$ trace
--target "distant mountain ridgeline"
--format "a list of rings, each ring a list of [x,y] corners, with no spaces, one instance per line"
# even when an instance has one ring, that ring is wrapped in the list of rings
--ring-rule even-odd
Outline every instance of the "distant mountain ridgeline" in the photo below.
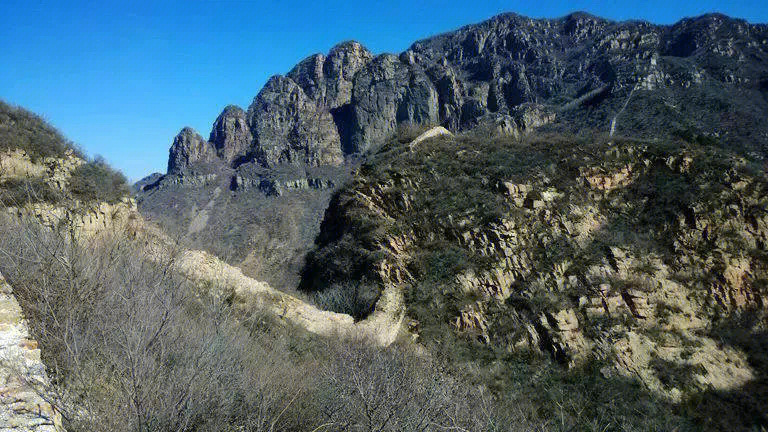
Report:
[[[363,152],[389,138],[399,123],[440,124],[453,131],[468,129],[486,121],[513,131],[564,118],[562,126],[576,131],[587,127],[608,131],[613,117],[620,113],[614,133],[653,137],[675,133],[740,137],[742,133],[733,124],[750,125],[751,132],[764,140],[766,131],[760,123],[768,82],[764,69],[768,47],[768,30],[765,25],[757,25],[715,14],[683,20],[672,26],[659,26],[644,22],[614,22],[578,12],[560,19],[531,19],[507,13],[481,23],[417,42],[400,55],[386,54],[375,56],[357,42],[343,42],[326,54],[316,54],[303,60],[286,75],[272,76],[247,110],[228,105],[215,122],[208,141],[186,127],[174,141],[167,169],[175,174],[197,163],[220,161],[233,167],[252,160],[269,167],[285,164],[317,166],[342,164],[344,156]],[[648,109],[656,101],[667,109]]]

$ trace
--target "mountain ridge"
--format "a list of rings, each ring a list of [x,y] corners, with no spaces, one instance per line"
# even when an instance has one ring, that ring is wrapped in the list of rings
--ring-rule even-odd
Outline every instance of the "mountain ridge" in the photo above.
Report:
[[[13,326],[5,350],[48,367],[65,427],[78,430],[524,430],[762,430],[768,423],[768,71],[768,28],[713,14],[662,27],[642,22],[614,22],[580,12],[550,21],[507,14],[416,42],[402,53],[374,55],[356,41],[346,41],[270,79],[248,107],[225,106],[207,136],[185,127],[173,140],[166,174],[154,174],[134,185],[136,202],[125,196],[124,178],[99,160],[81,160],[59,134],[35,116],[0,105],[0,167],[2,272],[10,281],[0,291],[19,300],[5,304],[11,325],[26,317],[29,327]],[[25,421],[38,402],[5,398],[0,410]]]
[[[173,232],[186,236],[195,247],[229,258],[229,263],[241,266],[248,275],[290,291],[299,281],[297,269],[312,246],[329,199],[339,186],[349,181],[359,163],[404,125],[441,125],[453,132],[482,128],[519,138],[533,130],[561,133],[603,132],[652,140],[681,136],[718,142],[745,154],[768,155],[768,123],[760,121],[768,110],[768,76],[761,65],[768,61],[768,27],[716,15],[707,15],[661,26],[635,21],[615,22],[579,13],[556,19],[531,19],[508,13],[413,43],[400,54],[373,54],[355,40],[339,43],[326,53],[309,55],[284,74],[272,76],[246,109],[228,105],[213,123],[208,139],[190,129],[182,129],[169,150],[169,172],[137,183],[137,198],[140,211]],[[274,270],[250,265],[248,256],[261,244],[272,244],[265,253]],[[207,225],[190,231],[187,227],[209,203],[214,209]],[[301,229],[279,221],[288,214],[303,221]]]
[[[480,23],[467,25],[455,30],[419,40],[400,54],[385,53],[374,55],[357,41],[347,41],[337,44],[326,54],[314,54],[305,58],[284,75],[273,75],[248,108],[247,126],[254,131],[250,148],[261,155],[261,162],[270,165],[283,162],[296,163],[297,154],[280,156],[300,141],[313,138],[319,142],[315,149],[300,145],[308,164],[339,164],[339,146],[345,155],[362,151],[369,145],[367,138],[381,139],[376,130],[382,128],[387,133],[393,132],[392,122],[391,118],[370,120],[362,113],[366,108],[363,97],[354,95],[354,85],[363,87],[359,94],[368,91],[364,84],[373,82],[363,79],[355,85],[354,78],[361,71],[375,80],[377,73],[376,62],[384,62],[379,71],[385,75],[405,65],[411,77],[407,87],[413,92],[426,92],[403,104],[393,113],[397,122],[439,122],[453,131],[467,126],[447,112],[438,113],[435,98],[448,99],[452,90],[438,92],[440,85],[453,84],[440,82],[446,77],[422,73],[435,66],[431,57],[441,57],[444,50],[450,64],[444,64],[445,69],[464,68],[461,63],[466,51],[477,57],[482,56],[487,37],[506,36],[507,40],[494,41],[491,48],[517,54],[524,64],[535,60],[538,53],[534,52],[544,39],[537,33],[531,45],[525,37],[517,41],[516,28],[534,29],[550,37],[552,45],[563,49],[572,48],[583,42],[586,37],[617,30],[640,29],[640,38],[650,38],[649,48],[621,46],[622,38],[612,39],[618,48],[641,54],[646,61],[652,52],[665,56],[688,57],[708,43],[713,43],[712,36],[719,31],[735,36],[748,37],[751,32],[765,38],[766,28],[764,24],[752,24],[716,13],[683,19],[671,25],[657,25],[644,21],[614,21],[581,12],[575,12],[556,19],[533,19],[512,13],[500,14]],[[518,95],[504,95],[506,100],[481,100],[483,106],[451,106],[454,111],[460,109],[466,124],[485,114],[510,109],[528,98],[531,103],[542,91],[532,93],[507,82]],[[621,88],[629,85],[609,70],[599,72],[591,78],[606,78],[604,84]],[[288,110],[282,114],[296,117],[286,125],[266,113],[277,110],[281,106]],[[313,118],[318,125],[316,131],[309,131],[302,121],[302,117]],[[228,134],[217,135],[217,148],[227,148]],[[248,153],[241,139],[234,152],[244,156]],[[293,94],[294,101],[273,99],[281,93]],[[233,109],[230,104],[222,111],[217,123]],[[383,100],[377,105],[380,110],[390,105],[392,101]],[[689,34],[693,30],[697,31],[699,40]],[[285,140],[289,134],[292,141],[289,146]],[[501,75],[491,70],[494,79]],[[450,39],[450,47],[442,47]],[[485,66],[500,67],[499,63]],[[550,36],[549,30],[558,32]]]

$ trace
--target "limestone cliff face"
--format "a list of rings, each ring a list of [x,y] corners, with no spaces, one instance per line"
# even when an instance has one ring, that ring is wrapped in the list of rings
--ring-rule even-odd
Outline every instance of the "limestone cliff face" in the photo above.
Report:
[[[350,141],[351,149],[356,152],[363,151],[393,134],[397,124],[405,122],[421,124],[439,123],[438,110],[438,95],[436,89],[423,70],[405,64],[395,55],[383,55],[376,58],[356,77],[352,100],[353,112]]]
[[[333,47],[327,55],[317,54],[309,57],[301,62],[286,75],[299,85],[304,91],[306,95],[320,106],[325,106],[332,110],[336,110],[343,107],[351,102],[353,86],[353,81],[358,72],[370,62],[373,56],[365,47],[355,41],[348,41]]]
[[[223,159],[226,163],[231,164],[239,158],[246,156],[250,149],[253,138],[247,119],[246,113],[240,108],[231,104],[225,108],[214,123],[209,140],[213,145],[219,158]]]
[[[600,132],[655,140],[681,136],[700,141],[717,139],[748,152],[768,154],[768,133],[765,65],[768,61],[768,32],[765,27],[718,15],[707,15],[664,27],[643,22],[615,22],[580,13],[557,19],[531,19],[512,14],[499,15],[484,22],[416,42],[403,53],[374,55],[357,42],[343,42],[324,54],[310,55],[284,75],[273,76],[245,110],[229,105],[217,119],[207,142],[191,131],[183,131],[173,143],[167,175],[142,185],[137,197],[140,211],[172,231],[187,232],[191,221],[210,204],[217,214],[191,238],[196,247],[233,257],[230,263],[242,265],[263,244],[271,244],[259,253],[277,268],[293,267],[288,273],[273,274],[266,268],[244,268],[249,275],[285,288],[297,282],[296,273],[317,232],[323,211],[337,187],[349,180],[349,172],[371,151],[378,149],[401,123],[440,125],[454,133],[477,128],[517,138],[537,129],[567,133]],[[276,213],[297,215],[299,222],[277,229]]]
[[[411,145],[391,142],[361,168],[352,184],[331,201],[318,242],[305,270],[304,287],[310,291],[342,290],[350,298],[362,297],[359,290],[367,289],[383,298],[399,292],[404,298],[413,335],[448,330],[506,350],[543,352],[570,368],[589,361],[607,362],[603,375],[637,378],[651,390],[674,401],[710,387],[727,391],[747,385],[759,372],[751,368],[743,351],[720,344],[712,329],[720,321],[747,311],[768,311],[766,240],[768,236],[768,206],[764,168],[726,150],[681,144],[665,146],[635,141],[574,141],[553,136],[528,139],[525,144],[512,144],[509,138],[442,136]],[[694,371],[682,377],[669,378],[672,370]],[[379,310],[379,303],[363,305],[362,310]],[[344,305],[329,303],[327,307],[341,311]]]
[[[65,152],[62,157],[46,157],[38,161],[33,161],[28,153],[19,149],[15,149],[0,153],[0,181],[17,180],[21,180],[33,178],[39,178],[56,190],[66,191],[69,183],[69,177],[74,169],[86,162],[82,158],[78,157],[70,150]]]
[[[353,91],[353,81],[358,72],[373,59],[371,53],[357,42],[345,42],[332,48],[328,55],[317,54],[302,61],[285,76],[278,75],[271,78],[249,106],[247,112],[236,106],[227,106],[215,122],[208,143],[187,127],[175,138],[170,153],[168,174],[177,174],[200,163],[211,162],[215,157],[232,167],[253,160],[268,168],[284,164],[302,166],[339,166],[344,160],[342,137],[348,138],[351,116],[350,104]]]
[[[249,108],[248,115],[255,135],[257,139],[256,154],[259,161],[270,167],[283,163],[315,166],[320,165],[338,165],[343,162],[338,133],[328,107],[317,106],[291,78],[279,76],[270,79]]]
[[[17,217],[32,217],[44,225],[54,226],[65,221],[78,235],[90,235],[106,230],[131,230],[139,216],[135,200],[127,196],[113,203],[101,202],[83,202],[69,195],[70,179],[74,170],[87,162],[83,159],[77,156],[71,151],[67,151],[60,157],[47,157],[34,162],[26,152],[17,149],[0,154],[0,185],[12,180],[25,181],[39,179],[59,194],[55,203],[35,200],[7,204],[2,207],[2,211]]]

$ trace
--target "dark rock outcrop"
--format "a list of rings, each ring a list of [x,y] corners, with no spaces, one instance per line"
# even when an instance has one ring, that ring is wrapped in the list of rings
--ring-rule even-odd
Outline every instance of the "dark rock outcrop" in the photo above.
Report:
[[[235,105],[230,105],[225,108],[214,123],[209,140],[213,145],[216,150],[216,154],[226,162],[230,164],[238,159],[246,156],[250,149],[253,141],[253,137],[247,121],[247,117],[245,111]]]
[[[408,122],[421,124],[438,122],[438,95],[436,89],[427,76],[421,68],[412,68],[393,55],[383,55],[378,57],[359,73],[355,80],[352,98],[353,113],[351,143],[352,150],[356,152],[365,151],[374,143],[382,141],[393,133],[398,123]]]
[[[218,158],[230,166],[253,160],[268,168],[282,164],[314,166],[340,165],[346,155],[360,153],[375,147],[392,134],[400,122],[440,124],[455,132],[492,121],[500,132],[517,134],[526,129],[519,121],[530,108],[541,121],[529,122],[532,128],[551,123],[553,128],[575,131],[587,128],[627,135],[657,137],[688,131],[702,135],[716,135],[765,151],[768,131],[761,121],[767,108],[762,92],[768,53],[768,28],[715,14],[683,20],[673,26],[659,26],[644,22],[614,22],[580,12],[559,19],[532,19],[513,14],[502,14],[481,23],[417,42],[400,55],[389,54],[374,56],[358,42],[348,41],[333,47],[327,55],[317,54],[307,57],[284,76],[271,77],[246,112],[228,106],[214,124],[210,140]],[[209,159],[209,152],[201,151],[184,158],[172,153],[172,167]],[[747,138],[743,132],[745,123],[759,132]],[[675,112],[657,108],[661,106],[686,106]],[[739,117],[719,115],[725,108]],[[537,115],[544,111],[560,115]]]
[[[193,129],[189,127],[184,127],[174,139],[173,143],[170,150],[168,165],[168,173],[179,174],[186,168],[194,164],[214,161],[216,158],[216,153],[214,147]]]
[[[318,106],[324,106],[332,110],[337,109],[350,103],[352,97],[353,81],[356,74],[360,70],[372,60],[373,56],[367,49],[357,42],[347,41],[332,48],[327,56],[320,54],[313,55],[304,60],[288,73],[288,77],[295,81]]]
[[[252,129],[256,138],[255,154],[257,159],[266,166],[273,166],[283,163],[314,166],[323,165],[340,165],[343,161],[339,136],[330,111],[325,107],[316,105],[292,79],[281,76],[276,76],[270,79],[249,108],[248,115]]]

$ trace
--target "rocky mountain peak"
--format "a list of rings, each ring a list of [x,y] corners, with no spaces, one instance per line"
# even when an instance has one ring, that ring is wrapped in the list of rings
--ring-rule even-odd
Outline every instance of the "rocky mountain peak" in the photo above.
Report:
[[[283,164],[317,166],[322,165],[340,165],[343,161],[338,132],[331,114],[327,108],[318,104],[306,94],[304,90],[292,78],[278,75],[271,78],[253,101],[247,113],[251,129],[256,138],[256,158],[263,165],[270,167]]]
[[[233,105],[227,105],[214,123],[209,140],[215,149],[217,156],[229,164],[233,163],[238,157],[246,156],[253,142],[253,137],[248,124],[246,112],[240,107]]]
[[[174,139],[169,153],[168,172],[176,174],[180,173],[186,168],[193,164],[200,162],[208,162],[216,159],[216,152],[212,145],[207,141],[191,127],[184,127]]]
[[[511,13],[501,14],[486,21],[416,42],[404,53],[375,56],[357,41],[345,41],[333,47],[328,53],[309,55],[284,76],[278,75],[269,80],[245,113],[230,106],[216,121],[210,138],[216,155],[227,165],[246,155],[261,166],[272,167],[284,164],[318,167],[341,164],[346,155],[360,153],[377,146],[403,122],[439,124],[455,132],[486,123],[509,125],[519,123],[514,117],[527,107],[571,114],[558,116],[558,128],[574,130],[586,127],[648,137],[693,128],[704,134],[716,133],[722,119],[708,118],[711,109],[695,115],[683,114],[670,125],[670,117],[660,112],[647,118],[632,117],[643,109],[621,109],[631,93],[630,102],[653,99],[663,92],[685,106],[684,100],[692,94],[722,94],[739,91],[736,87],[764,82],[756,64],[767,60],[766,27],[716,14],[682,20],[668,27],[640,21],[615,22],[578,11],[558,19],[534,19]],[[505,133],[520,134],[519,128],[503,126]],[[759,115],[754,106],[747,110],[749,119]],[[614,121],[620,110],[626,119],[620,122]]]
[[[290,71],[287,76],[297,83],[304,91],[307,96],[319,105],[332,109],[338,108],[350,102],[352,89],[352,81],[356,73],[366,65],[374,56],[359,43],[354,41],[347,41],[336,45],[329,51],[328,55],[316,54],[305,59]]]

